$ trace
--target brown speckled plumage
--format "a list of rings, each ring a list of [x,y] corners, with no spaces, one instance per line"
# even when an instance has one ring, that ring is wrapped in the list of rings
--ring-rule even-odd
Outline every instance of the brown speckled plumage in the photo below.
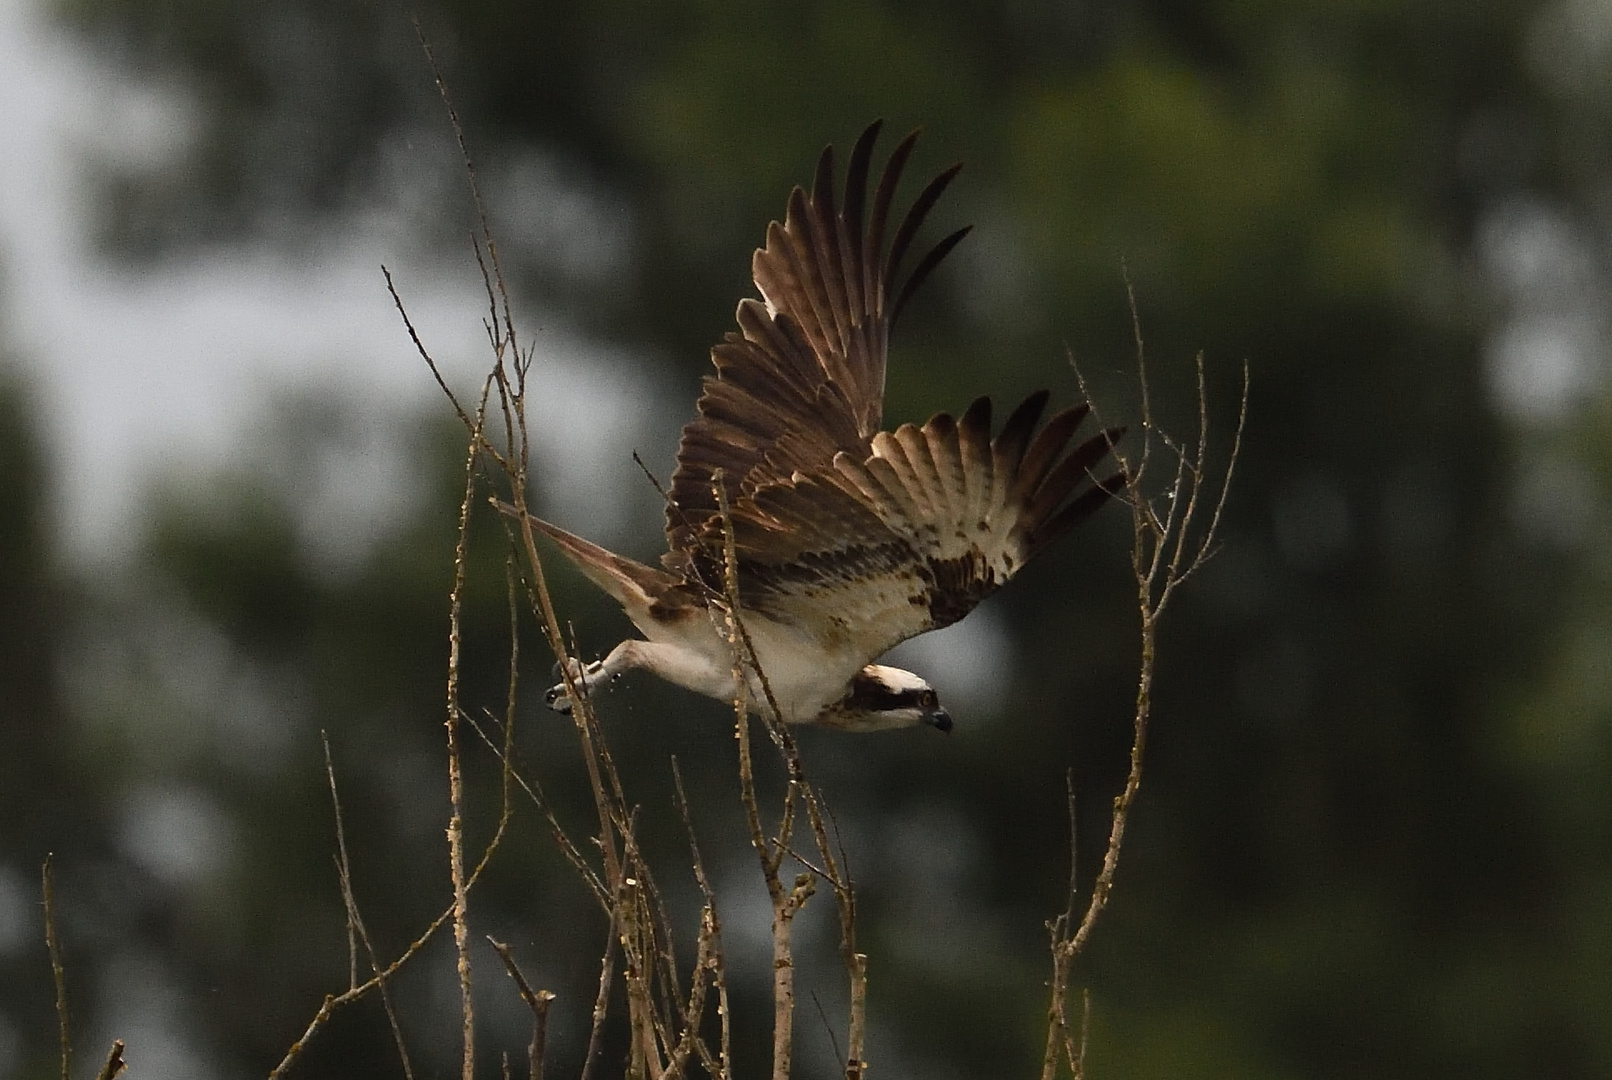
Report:
[[[868,201],[869,169],[878,123],[859,137],[850,157],[843,206],[836,206],[832,147],[820,157],[811,193],[792,191],[783,223],[773,222],[753,260],[753,277],[762,297],[739,303],[736,329],[711,350],[716,372],[705,379],[696,417],[683,431],[668,504],[665,570],[632,564],[546,523],[538,523],[592,578],[616,596],[653,642],[707,605],[721,576],[723,530],[712,485],[719,472],[731,507],[742,606],[792,641],[810,641],[822,657],[789,655],[787,663],[868,679],[862,667],[907,637],[952,624],[1013,577],[1031,558],[1098,508],[1124,481],[1116,473],[1097,480],[1092,473],[1121,433],[1116,428],[1071,444],[1089,409],[1084,403],[1062,410],[1037,429],[1049,396],[1044,390],[1026,397],[992,438],[991,402],[981,396],[958,418],[941,412],[922,424],[881,431],[887,340],[896,317],[914,290],[968,231],[960,228],[933,246],[904,279],[901,265],[928,212],[959,170],[950,167],[924,188],[885,243],[897,186],[918,133],[896,146]],[[833,711],[835,726],[853,726],[855,682],[834,682],[843,698],[806,708]]]

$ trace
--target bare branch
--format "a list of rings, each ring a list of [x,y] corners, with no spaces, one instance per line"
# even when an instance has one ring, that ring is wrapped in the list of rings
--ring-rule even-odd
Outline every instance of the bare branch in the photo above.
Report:
[[[614,961],[618,929],[617,906],[613,901],[610,907],[610,921],[601,958],[598,988],[591,1016],[591,1025],[588,1048],[580,1080],[590,1080],[602,1047],[603,1027],[608,1014],[609,992],[613,981]]]
[[[340,889],[346,913],[350,956],[350,989],[357,986],[355,939],[361,939],[374,974],[406,1080],[414,1080],[411,1063],[385,978],[381,977],[379,960],[364,926],[353,889],[342,813],[328,737],[322,730],[321,736],[336,827],[337,841],[336,864]]]
[[[704,971],[708,971],[717,991],[720,1028],[720,1061],[713,1075],[723,1080],[731,1079],[731,1020],[729,1011],[720,918],[717,912],[715,895],[706,873],[694,830],[678,761],[674,756],[671,761],[679,811],[690,843],[691,866],[704,899],[700,938],[700,957],[696,962],[696,979]],[[691,1027],[697,1030],[699,1023],[697,1014],[691,1021]],[[694,998],[696,1004],[704,998]]]
[[[1078,1047],[1071,1057],[1072,1080],[1084,1080],[1086,1055],[1089,1042],[1091,1007],[1090,991],[1083,988],[1081,1023]]]
[[[723,529],[726,632],[734,657],[736,731],[740,742],[741,794],[746,800],[747,816],[774,909],[775,969],[775,1076],[781,1062],[779,1017],[785,1012],[785,997],[792,1016],[792,958],[788,955],[789,923],[813,890],[797,880],[795,889],[785,894],[778,871],[789,846],[797,797],[803,806],[823,863],[820,869],[796,855],[800,861],[833,887],[840,913],[842,955],[850,985],[851,1017],[848,1074],[859,1075],[865,1065],[860,1056],[865,1023],[866,955],[856,952],[854,888],[842,869],[826,826],[823,806],[805,774],[804,764],[743,622],[737,579],[738,558],[725,486],[720,469],[713,476],[712,487]],[[769,846],[762,838],[759,813],[754,804],[754,785],[750,762],[746,703],[751,695],[744,669],[753,672],[769,710],[764,714],[789,776],[778,833]]]
[[[472,157],[469,151],[463,127],[429,41],[426,37],[417,18],[414,18],[414,28],[432,73],[434,81],[449,117],[461,155],[482,236],[492,266],[494,282],[503,307],[502,317],[506,327],[507,339],[512,342],[515,337],[508,294],[501,271],[494,240]]]
[[[818,994],[813,990],[810,995],[814,1008],[826,1034],[830,1041],[836,1060],[842,1060],[838,1039],[829,1021]]]
[[[508,945],[488,936],[487,940],[492,946],[506,965],[506,969],[516,984],[522,998],[533,1013],[533,1030],[528,1050],[529,1070],[529,1080],[543,1080],[547,1022],[549,1007],[556,995],[547,990],[533,990],[518,966]]]
[[[450,877],[453,889],[453,926],[461,1000],[462,1080],[474,1080],[474,1013],[468,929],[468,893],[465,874],[463,813],[464,785],[458,733],[461,714],[458,697],[462,610],[466,576],[470,513],[475,493],[475,464],[491,382],[484,382],[466,458],[464,494],[460,506],[454,561],[454,576],[450,599],[449,655],[446,697],[447,716],[446,721],[450,814],[448,829]]]
[[[301,1035],[288,1048],[282,1059],[269,1074],[269,1080],[277,1080],[287,1074],[310,1040],[324,1025],[336,1009],[356,1001],[379,988],[425,947],[436,933],[452,919],[454,908],[451,901],[415,940],[411,942],[395,960],[367,981],[339,995],[327,995]],[[466,893],[471,892],[496,850],[498,837],[484,848],[477,865],[466,880]]]
[[[125,1044],[120,1040],[115,1039],[101,1068],[96,1075],[96,1080],[112,1080],[128,1066],[123,1059]]]
[[[418,353],[424,361],[442,391],[452,405],[461,421],[467,430],[474,430],[475,425],[460,403],[447,383],[434,359],[425,346],[414,326],[396,287],[389,269],[383,263],[381,270],[386,281],[388,291],[404,323],[405,328]]]
[[[1124,785],[1114,801],[1108,840],[1098,872],[1078,923],[1075,919],[1078,901],[1075,861],[1074,791],[1070,789],[1071,873],[1067,910],[1049,924],[1053,967],[1041,1080],[1055,1080],[1061,1050],[1077,1080],[1083,1076],[1090,997],[1085,997],[1078,1045],[1071,1031],[1067,1013],[1068,982],[1075,958],[1081,953],[1111,895],[1129,814],[1140,788],[1152,701],[1152,687],[1156,669],[1158,624],[1176,588],[1207,561],[1213,552],[1222,513],[1242,441],[1247,414],[1248,372],[1244,365],[1242,401],[1228,459],[1209,522],[1201,529],[1195,527],[1208,477],[1209,415],[1203,355],[1196,356],[1198,430],[1194,446],[1183,446],[1157,427],[1153,419],[1146,361],[1134,293],[1127,278],[1127,292],[1131,302],[1142,413],[1142,445],[1134,467],[1117,448],[1114,452],[1126,478],[1126,503],[1132,512],[1132,566],[1137,592],[1140,638],[1140,654],[1129,765]],[[1144,484],[1156,440],[1175,461],[1170,485],[1154,496]],[[1167,506],[1162,514],[1155,509],[1155,498],[1162,498]],[[1075,365],[1083,392],[1087,384]]]
[[[70,1080],[71,1056],[71,1044],[64,969],[55,920],[55,902],[53,872],[53,853],[47,853],[42,865],[41,881],[46,943],[55,987],[55,1001],[58,1024],[60,1068],[61,1080]]]
[[[589,866],[579,850],[556,818],[539,783],[524,776],[516,765],[520,753],[512,743],[512,724],[504,724],[504,745],[501,749],[472,717],[466,713],[462,718],[501,761],[514,784],[520,787],[544,817],[557,846],[582,878],[607,914],[609,910],[609,897],[596,872]]]
[[[849,1021],[846,1066],[845,1072],[846,1080],[859,1080],[866,1068],[864,1057],[867,978],[867,957],[865,953],[851,952],[849,966],[850,988]]]

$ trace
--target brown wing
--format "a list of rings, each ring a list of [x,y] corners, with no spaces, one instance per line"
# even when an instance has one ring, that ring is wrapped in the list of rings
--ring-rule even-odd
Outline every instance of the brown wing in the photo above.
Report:
[[[893,151],[874,192],[870,218],[864,221],[869,163],[880,122],[867,127],[854,147],[848,169],[843,210],[835,206],[833,147],[826,148],[819,161],[810,197],[797,187],[790,195],[784,224],[770,223],[764,247],[753,255],[753,278],[764,300],[742,300],[737,311],[738,328],[711,350],[717,374],[706,377],[696,419],[683,430],[668,511],[669,565],[679,566],[717,511],[711,483],[720,469],[731,501],[799,473],[825,470],[840,451],[864,457],[881,422],[887,340],[891,326],[911,293],[969,230],[956,231],[931,249],[897,290],[900,266],[923,220],[960,166],[954,166],[930,182],[907,212],[886,252],[885,232],[896,188],[918,133],[909,134]]]
[[[908,637],[953,623],[1006,582],[1046,546],[1089,516],[1124,483],[1121,473],[1094,482],[1093,471],[1123,432],[1112,428],[1072,446],[1073,436],[1090,409],[1083,404],[1061,411],[1035,432],[1048,396],[1044,390],[1026,398],[992,440],[990,399],[978,398],[958,421],[941,413],[919,428],[910,424],[873,436],[867,456],[838,453],[828,469],[768,485],[737,499],[732,508],[743,604],[770,618],[809,628],[829,639],[824,644],[856,653],[864,664]]]

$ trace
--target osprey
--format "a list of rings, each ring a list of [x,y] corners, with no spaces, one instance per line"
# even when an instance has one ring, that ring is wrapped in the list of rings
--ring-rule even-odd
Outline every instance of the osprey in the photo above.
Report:
[[[961,166],[953,166],[928,183],[884,245],[894,193],[918,132],[900,142],[883,170],[864,218],[876,122],[864,131],[850,156],[843,206],[836,207],[832,146],[820,155],[810,196],[794,188],[783,224],[771,223],[751,265],[761,300],[745,299],[737,307],[738,328],[711,350],[716,372],[705,378],[696,418],[683,429],[667,506],[668,551],[660,569],[631,561],[537,518],[529,520],[621,606],[645,638],[624,640],[601,661],[573,667],[575,691],[584,695],[635,667],[702,694],[731,701],[734,663],[725,627],[724,553],[728,532],[714,486],[720,482],[729,511],[742,622],[783,721],[862,731],[927,724],[947,732],[952,724],[930,684],[911,672],[871,662],[904,639],[957,622],[1048,545],[1091,514],[1124,483],[1122,473],[1094,482],[1092,471],[1122,432],[1109,429],[1070,447],[1090,405],[1065,408],[1036,432],[1049,393],[1035,392],[1018,405],[993,440],[989,398],[976,399],[958,420],[942,412],[921,425],[880,430],[888,334],[913,292],[969,230],[959,229],[936,244],[903,282],[899,267],[926,215]],[[566,713],[572,705],[563,682],[547,692],[549,706]],[[749,708],[763,709],[764,687],[749,671]]]

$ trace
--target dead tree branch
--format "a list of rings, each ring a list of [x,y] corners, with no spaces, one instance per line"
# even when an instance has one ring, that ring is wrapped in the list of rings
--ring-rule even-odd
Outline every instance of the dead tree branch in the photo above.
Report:
[[[1066,1060],[1076,1080],[1083,1076],[1088,1003],[1084,1003],[1078,1046],[1072,1035],[1066,1005],[1072,965],[1085,947],[1111,896],[1130,811],[1140,788],[1151,709],[1159,623],[1177,589],[1200,569],[1216,551],[1217,534],[1240,449],[1247,417],[1249,374],[1245,364],[1237,423],[1218,485],[1214,484],[1209,459],[1209,415],[1203,355],[1196,357],[1197,435],[1192,447],[1183,447],[1158,428],[1154,420],[1142,339],[1133,295],[1132,308],[1142,408],[1142,445],[1134,463],[1117,448],[1112,450],[1125,475],[1125,499],[1132,517],[1131,563],[1139,613],[1140,656],[1132,722],[1133,734],[1125,783],[1113,803],[1109,834],[1101,864],[1080,917],[1072,863],[1069,906],[1048,925],[1053,966],[1042,1080],[1054,1080],[1061,1060]],[[1172,459],[1169,480],[1159,489],[1150,488],[1150,470],[1156,445]],[[1214,500],[1207,523],[1198,524],[1207,497]],[[1071,834],[1073,838],[1073,794],[1070,790]],[[1083,376],[1080,387],[1091,397]]]
[[[61,958],[60,943],[56,928],[53,864],[53,854],[47,854],[42,864],[41,885],[46,942],[55,988],[55,1002],[58,1025],[60,1069],[61,1080],[70,1080],[71,1044],[65,982],[65,971]]]
[[[353,889],[342,811],[328,737],[322,730],[321,736],[336,828],[337,848],[335,859],[340,890],[346,912],[349,943],[350,990],[357,987],[356,945],[360,940],[368,957],[372,973],[375,977],[406,1080],[413,1080],[412,1066],[386,981],[382,975],[379,959],[363,922]]]
[[[107,1057],[96,1075],[96,1080],[113,1080],[128,1066],[123,1057],[125,1044],[120,1040],[114,1040]]]
[[[533,1030],[528,1049],[529,1080],[542,1080],[543,1076],[549,1006],[556,996],[548,990],[533,990],[517,964],[508,945],[488,936],[487,940],[502,959],[510,976],[515,982],[522,998],[527,1004],[533,1015]]]

